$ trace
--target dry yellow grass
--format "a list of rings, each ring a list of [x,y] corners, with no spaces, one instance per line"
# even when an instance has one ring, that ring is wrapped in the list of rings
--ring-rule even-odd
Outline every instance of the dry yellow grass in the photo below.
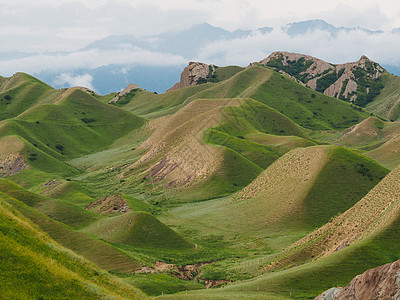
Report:
[[[396,136],[385,143],[381,146],[365,154],[367,156],[377,161],[387,168],[391,169],[399,165],[400,163],[400,155],[399,157],[400,149],[400,136]]]
[[[306,236],[288,248],[287,256],[269,266],[275,268],[295,262],[300,256],[302,260],[308,257],[308,259],[326,256],[369,236],[374,233],[379,232],[388,227],[400,214],[400,166],[390,173],[361,200],[351,208],[322,227]]]
[[[282,157],[275,162],[262,173],[248,186],[241,191],[234,199],[235,203],[231,208],[231,217],[236,218],[240,218],[256,227],[264,226],[278,226],[283,220],[292,216],[302,207],[302,203],[318,177],[319,174],[327,162],[327,150],[330,146],[314,146],[312,147],[295,149]]]
[[[219,124],[223,117],[220,108],[227,106],[237,106],[241,104],[243,100],[235,99],[220,99],[216,100],[195,100],[173,115],[156,120],[150,125],[154,130],[152,134],[138,149],[147,149],[147,153],[138,161],[126,169],[122,176],[129,174],[132,170],[139,169],[144,164],[149,163],[149,165],[143,173],[149,173],[156,181],[165,179],[167,185],[174,185],[183,186],[195,180],[200,181],[209,177],[213,172],[217,170],[223,158],[223,153],[219,148],[209,145],[204,144],[202,141],[203,131],[208,128],[213,127]]]

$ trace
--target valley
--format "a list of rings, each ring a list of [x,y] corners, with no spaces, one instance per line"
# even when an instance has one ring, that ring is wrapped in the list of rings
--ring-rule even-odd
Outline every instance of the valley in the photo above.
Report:
[[[400,79],[364,56],[357,62],[335,65],[307,55],[284,52],[275,52],[268,57],[245,68],[234,66],[217,66],[193,61],[183,70],[181,80],[165,93],[159,94],[147,91],[133,84],[121,92],[100,95],[87,88],[55,89],[25,73],[0,78],[0,233],[1,244],[0,294],[6,298],[15,297],[90,299],[240,299],[312,299],[334,287],[345,287],[356,275],[400,259],[399,231],[400,159],[400,123],[399,119]],[[11,287],[24,285],[16,295]],[[351,286],[340,291],[344,295]]]

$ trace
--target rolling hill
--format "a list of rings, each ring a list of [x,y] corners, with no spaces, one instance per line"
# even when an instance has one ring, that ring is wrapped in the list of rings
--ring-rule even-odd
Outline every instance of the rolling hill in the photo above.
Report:
[[[145,295],[138,290],[133,288],[120,280],[99,268],[85,259],[57,243],[41,230],[33,223],[16,210],[16,207],[11,204],[14,200],[2,192],[0,198],[0,232],[2,260],[0,267],[1,271],[0,290],[3,298],[74,298],[97,299],[101,297],[141,299],[145,299]]]
[[[34,275],[31,270],[26,286],[32,281],[33,295],[68,292],[71,297],[89,298],[93,296],[123,298],[145,297],[134,286],[153,296],[184,291],[164,298],[279,299],[308,298],[316,296],[330,287],[345,285],[356,275],[368,269],[400,258],[396,236],[398,225],[398,183],[400,157],[397,152],[400,128],[397,118],[397,78],[365,57],[354,63],[335,65],[304,55],[276,52],[267,59],[244,68],[234,66],[220,67],[192,61],[183,71],[180,82],[164,94],[152,93],[132,84],[121,92],[101,96],[85,88],[55,89],[26,74],[18,73],[10,78],[0,78],[0,173],[0,205],[4,207],[0,221],[4,240],[18,248],[13,261],[23,273],[22,261],[29,265],[43,264]],[[51,256],[63,271],[55,272],[53,266],[42,263]],[[2,289],[11,293],[9,286],[18,282],[18,278],[12,277]],[[52,277],[39,281],[42,272],[50,272]],[[8,257],[13,257],[9,246],[3,245]],[[53,289],[49,287],[51,281],[57,282]],[[22,251],[31,251],[22,259]],[[97,284],[93,276],[102,277]]]

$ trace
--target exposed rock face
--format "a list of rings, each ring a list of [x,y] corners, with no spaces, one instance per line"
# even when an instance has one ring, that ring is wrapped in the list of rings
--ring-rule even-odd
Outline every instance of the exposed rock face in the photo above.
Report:
[[[382,87],[376,80],[386,71],[380,65],[372,61],[365,56],[361,56],[360,61],[336,65],[332,64],[311,56],[295,53],[283,52],[274,52],[259,63],[269,66],[294,79],[301,84],[323,93],[327,95],[363,105],[371,101],[373,97],[377,95]]]
[[[362,274],[357,276],[344,288],[333,288],[326,291],[314,299],[317,300],[334,300],[379,299],[400,299],[400,260],[394,262],[372,269],[368,270]]]
[[[131,211],[131,209],[128,204],[123,198],[121,194],[117,194],[110,196],[96,200],[96,201],[91,203],[86,207],[84,208],[87,210],[91,210],[100,214],[105,215],[112,213],[126,213]]]
[[[180,89],[188,86],[192,86],[196,85],[202,81],[204,81],[215,73],[215,65],[208,65],[203,63],[197,62],[189,62],[188,66],[184,68],[183,72],[181,74],[181,80],[172,87],[165,92],[167,92]]]
[[[185,280],[195,280],[204,284],[206,288],[219,287],[217,286],[225,285],[232,282],[229,280],[215,280],[205,279],[201,278],[201,272],[200,268],[205,265],[212,263],[213,262],[199,263],[192,265],[187,265],[179,267],[174,264],[169,264],[162,262],[157,261],[154,266],[154,268],[148,267],[143,267],[139,270],[135,271],[135,273],[168,273],[173,276]]]
[[[28,169],[29,165],[25,162],[24,158],[21,154],[17,153],[13,154],[9,154],[7,157],[0,158],[0,175],[5,177],[6,176],[11,176],[19,172],[24,169]]]
[[[129,84],[126,88],[115,96],[115,97],[111,99],[108,103],[114,103],[118,102],[119,99],[124,96],[128,94],[134,90],[139,89],[141,88],[138,85],[134,84]]]

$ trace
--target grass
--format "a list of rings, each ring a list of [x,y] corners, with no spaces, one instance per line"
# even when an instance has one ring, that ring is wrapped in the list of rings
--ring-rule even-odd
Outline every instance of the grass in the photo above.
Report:
[[[83,91],[77,90],[73,92],[62,102],[57,105],[42,105],[27,111],[12,121],[8,128],[4,129],[3,135],[18,134],[27,140],[32,144],[36,144],[39,149],[56,158],[61,159],[69,158],[103,149],[110,144],[116,139],[143,125],[142,119],[120,109],[108,106],[95,99]],[[92,120],[89,124],[81,119]]]
[[[312,228],[317,228],[328,222],[332,216],[338,215],[354,205],[362,198],[378,183],[387,175],[389,171],[374,161],[364,156],[341,147],[331,148],[329,161],[320,173],[313,187],[308,194],[304,201],[304,210],[301,217],[304,221],[307,224]]]
[[[274,148],[258,144],[247,140],[243,138],[238,138],[214,129],[211,129],[205,132],[204,140],[208,143],[218,145],[222,145],[231,149],[239,153],[252,162],[264,169],[268,166],[275,160],[279,157]]]
[[[135,299],[141,299],[145,297],[141,292],[125,284],[101,270],[94,265],[58,244],[42,232],[32,223],[17,211],[10,203],[16,201],[1,193],[0,198],[0,246],[2,257],[0,264],[0,292],[4,298],[43,298],[64,298],[97,299],[101,297],[125,297]]]
[[[255,66],[245,69],[236,67],[216,68],[218,82],[189,87],[159,95],[142,90],[134,91],[120,108],[105,103],[115,95],[98,96],[74,89],[56,91],[25,75],[18,74],[12,81],[0,78],[0,87],[5,91],[0,97],[4,120],[0,124],[0,154],[4,156],[20,152],[31,167],[10,177],[15,183],[23,185],[24,189],[6,180],[0,180],[0,205],[12,207],[13,213],[33,227],[59,248],[67,247],[81,256],[80,260],[96,269],[100,268],[118,275],[127,283],[139,287],[150,295],[183,292],[169,297],[194,299],[215,298],[308,298],[331,286],[344,284],[366,268],[398,258],[398,243],[395,239],[399,217],[389,227],[375,226],[380,230],[375,235],[324,258],[310,262],[314,249],[301,253],[281,269],[268,273],[264,267],[280,258],[281,252],[313,230],[325,224],[354,205],[387,174],[388,170],[369,158],[341,147],[316,145],[331,142],[342,143],[359,151],[371,151],[387,145],[388,153],[395,149],[398,125],[375,118],[351,105],[308,89],[265,67]],[[11,239],[22,233],[7,222],[1,229],[8,234],[1,237],[11,245],[0,245],[9,252],[15,245],[18,255],[26,251],[26,258],[9,258],[27,277],[25,285],[44,286],[56,295],[68,290],[67,296],[82,298],[102,295],[134,297],[128,286],[104,285],[78,273],[77,277],[54,277],[54,267],[49,278],[57,283],[52,290],[46,282],[46,259],[35,260],[35,246],[29,242],[14,243]],[[144,265],[152,266],[157,260],[182,265],[203,262],[212,262],[201,268],[201,278],[213,280],[228,279],[236,282],[223,288],[195,291],[204,287],[199,283],[180,280],[167,274],[130,274]],[[120,192],[132,209],[131,213],[103,216],[83,209],[91,202]],[[382,90],[381,97],[395,96],[395,81],[388,77],[393,87]],[[7,273],[12,279],[6,284],[16,284],[18,277]],[[297,268],[285,269],[293,263],[303,264]],[[96,271],[107,280],[115,277]],[[31,268],[25,273],[23,264]],[[41,286],[33,295],[42,291]]]
[[[39,226],[40,229],[48,234],[53,239],[61,244],[95,263],[102,268],[109,270],[115,270],[123,272],[129,272],[138,268],[139,263],[108,244],[97,240],[79,232],[75,231],[70,227],[55,221],[24,203],[31,205],[38,204],[41,199],[40,197],[28,192],[15,191],[14,186],[8,182],[2,181],[3,186],[2,190],[8,194],[12,194],[15,198],[9,198],[8,202],[26,217]]]
[[[399,88],[400,78],[388,73],[381,76],[381,82],[383,85],[385,87],[381,90],[379,95],[375,97],[373,101],[366,105],[368,110],[379,115],[384,118],[395,121],[399,119],[400,115],[400,108],[398,100],[399,98]]]
[[[98,219],[98,215],[97,215],[71,203],[62,200],[47,198],[26,190],[6,179],[0,179],[0,191],[12,197],[19,199],[27,205],[57,221],[76,229],[86,226]]]
[[[84,230],[89,233],[109,242],[117,244],[128,245],[137,248],[146,248],[162,250],[186,250],[191,249],[195,246],[187,241],[177,233],[162,223],[151,214],[144,212],[134,212],[107,218],[94,223]]]
[[[54,90],[49,86],[33,77],[23,73],[18,73],[9,79],[3,79],[2,85],[7,89],[0,94],[0,120],[2,120],[15,117],[22,113],[26,110],[38,104],[50,95],[54,93]]]
[[[284,76],[277,73],[273,73],[268,81],[264,82],[255,92],[248,96],[253,99],[261,102],[273,108],[282,113],[304,128],[315,130],[344,129],[357,123],[366,118],[368,114],[352,108],[350,104],[340,100],[335,99],[306,88]]]
[[[154,296],[170,294],[174,294],[178,292],[185,291],[204,289],[204,285],[200,283],[181,279],[172,276],[164,273],[160,273],[158,274],[139,274],[124,278],[125,281],[132,285],[141,290],[145,293],[150,296]]]

